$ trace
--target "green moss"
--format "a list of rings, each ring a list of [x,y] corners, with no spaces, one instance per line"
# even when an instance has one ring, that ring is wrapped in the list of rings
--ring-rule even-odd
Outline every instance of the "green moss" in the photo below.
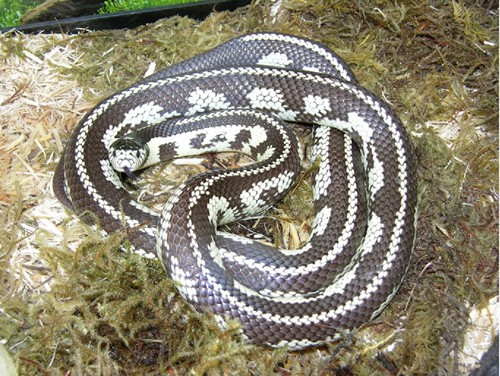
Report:
[[[0,28],[4,28],[18,25],[23,14],[27,11],[33,8],[41,2],[38,0],[0,0]]]
[[[24,317],[26,328],[23,333],[30,339],[17,353],[21,374],[45,373],[60,369],[71,369],[76,373],[86,373],[155,374],[167,372],[185,373],[187,369],[200,370],[194,374],[212,373],[222,367],[237,372],[246,371],[245,359],[261,352],[259,348],[242,344],[236,339],[237,323],[230,323],[226,331],[219,330],[209,316],[195,313],[180,298],[158,262],[147,260],[132,254],[119,252],[120,247],[127,247],[124,234],[117,233],[107,238],[99,239],[92,229],[88,229],[90,237],[74,252],[68,250],[46,249],[45,261],[55,272],[56,283],[52,285],[51,293],[36,298],[37,302]],[[256,368],[264,370],[275,365],[272,355],[266,364],[260,365]],[[47,359],[53,360],[47,365]]]
[[[173,5],[196,2],[202,0],[106,0],[103,7],[99,9],[98,13],[102,14],[118,12],[136,10],[149,8],[169,5]]]

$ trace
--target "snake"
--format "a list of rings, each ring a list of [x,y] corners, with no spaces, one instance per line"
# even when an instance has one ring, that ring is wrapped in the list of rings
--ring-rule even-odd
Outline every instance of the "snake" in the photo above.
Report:
[[[53,189],[58,199],[88,223],[98,223],[105,232],[127,231],[132,251],[145,257],[158,258],[182,297],[197,311],[211,314],[223,329],[231,318],[241,323],[239,334],[248,341],[266,347],[287,347],[294,350],[323,345],[376,318],[395,296],[409,268],[416,235],[417,201],[416,158],[409,134],[392,108],[383,100],[359,84],[348,65],[328,47],[306,38],[274,32],[256,32],[236,37],[201,54],[166,68],[101,101],[82,118],[71,134],[55,171]],[[303,147],[292,129],[296,123],[313,126],[312,159],[317,161],[312,187],[315,214],[309,240],[298,249],[290,250],[222,231],[222,225],[258,215],[285,197],[301,173]],[[236,151],[250,156],[256,163],[233,169],[216,169],[192,177],[178,187],[161,211],[155,211],[131,196],[124,183],[126,176],[159,162],[185,155],[196,155],[221,151]]]

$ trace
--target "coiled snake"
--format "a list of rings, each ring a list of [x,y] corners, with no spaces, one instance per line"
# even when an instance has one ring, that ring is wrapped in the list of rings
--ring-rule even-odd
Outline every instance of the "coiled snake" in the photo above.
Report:
[[[197,309],[212,311],[222,326],[226,317],[241,320],[244,336],[261,345],[297,349],[316,345],[335,338],[337,333],[356,327],[378,315],[395,295],[407,270],[414,242],[417,194],[415,160],[412,147],[404,127],[387,104],[357,84],[350,70],[340,58],[325,47],[306,39],[277,33],[255,33],[236,38],[208,52],[166,69],[102,101],[82,119],[69,140],[54,177],[54,190],[59,200],[77,213],[92,212],[108,233],[128,227],[134,250],[148,257],[158,256],[183,297]],[[251,216],[271,206],[285,195],[299,173],[301,157],[298,141],[282,120],[315,125],[313,158],[319,159],[313,193],[316,212],[310,240],[299,250],[282,250],[216,230],[219,225]],[[196,154],[222,150],[238,150],[257,160],[254,166],[199,175],[182,185],[170,199],[160,215],[131,198],[114,167],[126,172],[186,153]]]

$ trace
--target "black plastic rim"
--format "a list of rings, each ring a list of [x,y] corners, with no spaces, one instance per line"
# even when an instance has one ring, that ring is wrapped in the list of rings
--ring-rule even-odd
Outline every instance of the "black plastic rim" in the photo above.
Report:
[[[160,19],[177,15],[180,16],[188,16],[192,18],[200,20],[205,18],[213,11],[232,11],[239,7],[248,5],[252,0],[205,0],[203,1],[167,6],[144,9],[134,11],[120,12],[102,15],[96,15],[41,22],[0,29],[0,32],[5,32],[20,31],[26,33],[45,33],[56,32],[73,33],[85,30],[94,30],[115,29],[134,28],[141,25],[154,22]]]

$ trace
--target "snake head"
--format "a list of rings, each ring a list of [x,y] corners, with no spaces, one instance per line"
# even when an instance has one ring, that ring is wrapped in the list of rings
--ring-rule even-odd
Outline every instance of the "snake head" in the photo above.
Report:
[[[149,149],[147,145],[139,140],[128,137],[124,137],[115,141],[110,147],[108,153],[109,159],[114,169],[119,172],[124,172],[128,174],[133,171],[141,169],[149,155]]]

